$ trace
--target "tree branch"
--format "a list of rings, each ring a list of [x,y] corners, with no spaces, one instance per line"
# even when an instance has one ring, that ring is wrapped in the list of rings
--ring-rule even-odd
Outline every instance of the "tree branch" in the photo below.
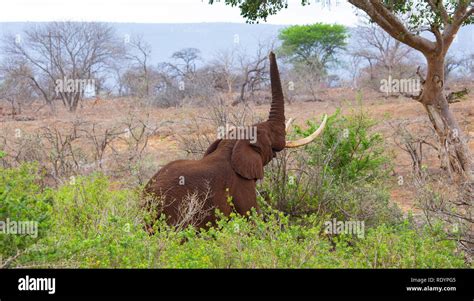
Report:
[[[473,15],[474,11],[474,7],[471,7],[468,11],[468,5],[469,1],[459,0],[458,6],[453,16],[453,22],[448,25],[444,30],[443,35],[444,45],[449,46],[453,41],[455,36],[464,22],[471,16]]]
[[[20,256],[23,254],[23,251],[19,250],[18,249],[16,255],[13,256],[8,258],[7,259],[0,267],[0,269],[5,269],[9,267],[13,261],[14,261]]]
[[[450,22],[450,18],[443,4],[443,1],[439,0],[437,0],[436,4],[432,1],[434,0],[425,0],[430,6],[432,8],[433,12],[438,12],[440,15],[443,22],[444,27],[448,26],[449,22]]]
[[[436,39],[437,46],[435,50],[438,53],[442,52],[444,48],[444,40],[441,32],[438,26],[439,25],[431,24],[430,30],[434,35]]]
[[[372,20],[375,22],[394,38],[405,44],[426,54],[436,49],[436,44],[428,39],[421,37],[409,32],[408,30],[395,15],[384,6],[380,0],[349,0],[349,2],[358,8],[366,12]]]

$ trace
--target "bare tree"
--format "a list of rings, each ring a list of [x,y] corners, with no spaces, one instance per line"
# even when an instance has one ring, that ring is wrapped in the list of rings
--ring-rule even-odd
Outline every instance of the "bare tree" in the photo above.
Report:
[[[469,75],[472,77],[474,74],[474,53],[469,54],[471,55],[467,55],[466,54],[467,58],[464,62],[463,66],[468,75]]]
[[[446,81],[447,81],[453,77],[455,72],[462,68],[465,64],[465,60],[470,60],[469,58],[461,55],[457,55],[450,53],[449,52],[446,56],[446,60],[444,69]]]
[[[349,60],[347,64],[349,73],[350,73],[351,86],[354,90],[359,88],[358,79],[359,75],[360,77],[360,67],[362,62],[362,58],[354,55],[349,58]]]
[[[4,49],[7,59],[13,62],[25,62],[31,71],[22,75],[29,79],[46,103],[52,105],[55,99],[59,98],[70,111],[75,111],[86,90],[94,88],[94,79],[106,68],[108,64],[122,50],[116,39],[112,27],[101,23],[77,22],[54,22],[28,29],[24,32],[24,36],[20,42],[12,35],[6,37],[4,41]]]
[[[386,69],[390,75],[397,64],[398,65],[411,54],[413,50],[399,41],[393,38],[378,26],[374,24],[368,24],[370,25],[357,27],[355,33],[355,39],[357,42],[357,48],[353,50],[353,54],[367,60],[371,60],[371,61],[381,65]]]
[[[380,85],[380,79],[389,77],[389,76],[397,78],[405,77],[410,73],[414,74],[415,72],[412,61],[415,59],[411,48],[399,41],[395,39],[377,25],[368,23],[357,27],[354,32],[354,39],[355,43],[350,52],[353,57],[356,57],[365,62],[366,69],[369,74],[369,82],[375,89],[379,89]]]
[[[33,88],[28,80],[21,76],[23,74],[29,74],[30,72],[25,64],[14,65],[10,64],[6,64],[2,67],[0,81],[1,79],[0,88],[0,100],[3,99],[10,103],[11,109],[11,114],[12,118],[22,113],[22,106],[32,101],[34,97],[34,93]]]
[[[126,57],[130,60],[132,64],[132,68],[139,70],[138,74],[139,78],[142,83],[143,91],[143,96],[150,97],[150,60],[152,51],[151,46],[148,42],[144,41],[143,36],[139,35],[132,38],[128,45],[129,50]]]
[[[257,47],[256,53],[252,56],[249,56],[245,50],[241,49],[238,54],[238,62],[240,77],[239,83],[240,87],[240,95],[238,99],[234,101],[233,105],[246,101],[245,93],[249,91],[251,95],[260,88],[262,84],[268,82],[269,74],[268,76],[267,60],[268,62],[267,56],[270,50],[273,49],[274,42],[268,43],[259,41]]]
[[[234,48],[233,49],[220,51],[216,52],[215,58],[210,64],[217,74],[218,78],[225,84],[228,94],[230,95],[233,93],[234,85],[236,81],[237,77],[236,70],[236,52]]]

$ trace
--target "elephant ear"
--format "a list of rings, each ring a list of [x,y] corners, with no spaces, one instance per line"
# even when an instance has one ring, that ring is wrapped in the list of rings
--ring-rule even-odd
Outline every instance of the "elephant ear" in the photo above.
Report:
[[[218,139],[216,140],[210,145],[206,151],[203,156],[204,157],[210,154],[216,150],[218,146],[218,145],[221,141],[223,139]]]
[[[260,155],[252,146],[248,140],[238,140],[234,146],[231,158],[231,164],[235,172],[244,178],[249,179],[262,179],[264,174],[263,165],[262,159]]]

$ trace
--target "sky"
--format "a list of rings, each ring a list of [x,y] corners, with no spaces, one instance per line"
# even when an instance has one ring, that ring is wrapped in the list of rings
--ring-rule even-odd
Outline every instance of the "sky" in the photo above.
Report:
[[[237,7],[226,6],[222,2],[209,5],[207,0],[0,0],[1,5],[0,12],[0,22],[76,21],[126,22],[131,23],[190,23],[213,22],[223,22],[244,23],[245,21]],[[317,22],[332,23],[347,25],[355,25],[357,21],[354,8],[345,0],[332,0],[330,6],[322,4],[328,0],[313,0],[310,6],[302,7],[299,0],[288,0],[289,8],[268,19],[267,24],[309,24]]]

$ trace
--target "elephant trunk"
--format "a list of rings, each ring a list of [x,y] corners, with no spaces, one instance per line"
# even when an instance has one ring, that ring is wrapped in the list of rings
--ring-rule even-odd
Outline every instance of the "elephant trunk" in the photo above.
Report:
[[[272,51],[269,56],[270,62],[270,74],[272,97],[272,102],[270,111],[268,121],[273,122],[279,123],[284,125],[285,121],[284,108],[284,100],[280,77],[276,60],[275,55]]]

